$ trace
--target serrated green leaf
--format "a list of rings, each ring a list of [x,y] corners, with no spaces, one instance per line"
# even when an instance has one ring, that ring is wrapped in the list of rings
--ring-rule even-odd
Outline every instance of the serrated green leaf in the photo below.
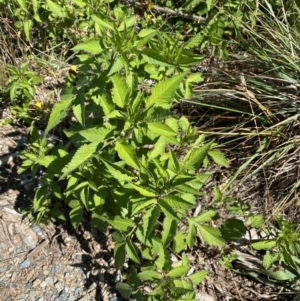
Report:
[[[142,198],[138,200],[140,201],[134,202],[132,204],[132,215],[134,215],[141,211],[143,209],[153,204],[155,204],[157,203],[157,199],[150,199]]]
[[[225,244],[225,241],[224,241],[220,232],[218,229],[210,226],[202,225],[197,224],[199,230],[204,241],[208,244],[212,246],[221,246]]]
[[[262,214],[257,214],[255,215],[249,215],[248,218],[248,223],[250,227],[259,228],[264,224],[264,218]]]
[[[190,124],[188,120],[185,116],[182,116],[178,121],[178,125],[183,131],[184,132],[186,133],[190,127]]]
[[[123,108],[124,108],[128,100],[127,98],[128,98],[129,91],[125,81],[117,74],[113,75],[115,76],[112,76],[113,87],[112,92],[112,99],[113,101],[118,107]]]
[[[145,237],[144,234],[142,230],[142,226],[138,225],[136,230],[135,233],[136,238],[143,244],[147,246],[151,246],[150,242],[146,240],[145,241]],[[151,258],[152,260],[152,257]]]
[[[90,191],[88,187],[83,187],[85,188],[81,189],[80,194],[80,199],[82,203],[89,212],[90,209],[90,202],[89,204],[90,198]]]
[[[25,0],[17,0],[17,1],[19,5],[21,9],[22,7],[22,11],[23,10],[28,13],[27,5],[27,1]]]
[[[274,248],[275,246],[276,248],[276,240],[264,240],[266,241],[261,241],[252,243],[251,246],[256,250],[269,250]]]
[[[140,280],[139,280],[137,272],[135,267],[131,265],[130,270],[130,272],[128,282],[130,283],[136,287],[140,286]],[[139,301],[138,299],[137,301]]]
[[[118,231],[112,233],[112,237],[115,242],[120,244],[125,243],[126,238],[124,234]]]
[[[181,267],[177,267],[173,269],[168,273],[165,275],[168,277],[175,278],[185,276],[189,270],[189,266],[179,266]]]
[[[79,134],[90,142],[97,142],[99,143],[104,141],[109,133],[112,132],[112,129],[108,129],[104,127],[92,126],[94,127],[92,127],[82,130],[78,132]]]
[[[197,232],[197,230],[193,223],[189,220],[188,219],[189,230],[188,228],[188,233],[186,237],[186,242],[190,249],[191,248],[194,246]]]
[[[247,229],[245,226],[243,221],[237,219],[231,218],[229,219],[228,219],[220,226],[220,230],[222,234],[222,237],[228,242],[232,242],[236,241],[246,234],[247,230]]]
[[[110,78],[112,75],[120,71],[124,66],[124,59],[122,57],[118,57],[114,62],[110,68],[108,73],[107,76],[108,77]]]
[[[136,23],[136,18],[135,16],[131,16],[121,23],[117,30],[120,31],[124,31],[124,30],[134,26]]]
[[[114,112],[115,106],[114,104],[108,95],[104,93],[101,94],[96,96],[92,96],[93,101],[98,105],[100,105],[102,108],[105,116],[109,115],[113,110]]]
[[[112,218],[106,218],[106,221],[110,224],[116,229],[120,231],[125,231],[134,224],[132,220],[127,218],[123,218],[122,216],[115,216]]]
[[[70,212],[69,214],[71,222],[74,228],[77,229],[79,225],[82,218],[83,212],[83,208],[80,206],[73,208]]]
[[[224,156],[221,152],[222,151],[216,150],[211,150],[207,152],[209,153],[208,154],[216,164],[221,165],[219,166],[229,167],[229,163],[228,162]]]
[[[48,156],[38,157],[34,159],[31,160],[34,161],[34,162],[39,164],[45,167],[49,167],[49,165],[57,158],[56,156],[46,155]]]
[[[265,269],[269,269],[275,261],[277,261],[279,256],[278,255],[277,253],[275,256],[273,255],[268,251],[266,251],[266,253],[263,258],[263,265]]]
[[[203,162],[213,142],[214,141],[212,141],[208,143],[199,148],[189,150],[183,161],[185,168],[198,168]]]
[[[88,53],[94,54],[98,54],[103,50],[100,44],[99,39],[93,39],[95,38],[88,40],[81,43],[77,45],[72,48],[73,51],[84,51]]]
[[[179,162],[174,153],[172,149],[170,149],[169,154],[169,161],[171,165],[169,168],[170,168],[176,173],[180,170],[180,166]]]
[[[62,119],[66,117],[71,107],[73,101],[73,97],[70,97],[66,99],[56,103],[52,109],[51,112],[47,126],[45,131],[45,135],[48,134],[51,129],[52,129],[62,121]]]
[[[159,204],[161,208],[161,209],[166,217],[168,217],[176,221],[180,221],[180,219],[178,215],[169,204],[168,204],[164,201],[163,200],[159,200]]]
[[[126,256],[125,245],[125,243],[117,243],[114,248],[114,249],[115,267],[117,271],[120,270],[123,265],[124,265]]]
[[[103,15],[99,14],[97,15],[99,16],[95,15],[91,15],[91,19],[98,24],[103,27],[110,30],[114,30],[114,26],[107,20],[106,19]]]
[[[138,36],[142,38],[152,34],[157,32],[155,31],[157,30],[150,28],[144,28],[146,29],[142,29],[138,34]]]
[[[170,61],[169,61],[162,55],[157,51],[153,49],[145,48],[141,51],[138,51],[138,53],[142,55],[144,61],[150,64],[156,65],[159,66],[167,66],[172,67],[177,65]],[[139,41],[138,45],[139,49],[145,42],[145,40],[149,40],[150,36],[149,37],[142,39],[144,40]]]
[[[80,166],[93,156],[96,151],[99,144],[100,143],[94,142],[96,143],[86,144],[81,146],[75,153],[67,167],[66,171],[63,174],[60,178],[61,179],[62,179]]]
[[[135,262],[139,264],[140,262],[140,260],[138,254],[138,249],[137,247],[133,242],[128,239],[127,238],[126,245],[126,251],[129,258]]]
[[[167,125],[161,122],[155,122],[151,123],[148,123],[147,126],[149,130],[150,131],[156,134],[163,135],[168,137],[169,136],[175,136],[177,133],[174,131]]]
[[[174,241],[173,239],[174,244],[173,248],[176,253],[178,253],[185,249],[185,243],[186,233],[180,232],[178,232],[174,237]]]
[[[174,209],[190,209],[195,207],[195,203],[194,202],[190,202],[180,197],[172,195],[168,195],[164,197],[163,196],[163,200],[168,204]]]
[[[160,179],[165,182],[165,181],[169,181],[170,177],[169,178],[169,173],[167,171],[163,165],[162,167],[163,163],[158,159],[152,159],[152,162],[155,164],[156,168],[155,172]]]
[[[78,200],[71,200],[68,204],[68,205],[70,208],[74,208],[79,207],[80,203],[80,201]]]
[[[161,237],[163,245],[166,246],[171,242],[176,233],[177,224],[176,223],[174,220],[168,217],[165,217],[163,223],[163,229],[161,233],[162,239]]]
[[[154,145],[154,148],[150,151],[148,153],[148,157],[149,159],[153,159],[158,157],[165,153],[166,141],[164,136],[160,136],[159,138]]]
[[[46,2],[50,10],[54,15],[54,16],[58,17],[65,18],[65,15],[64,8],[60,6],[56,3],[50,0],[46,0]]]
[[[129,186],[130,187],[134,189],[139,192],[142,196],[154,198],[157,196],[157,193],[153,190],[147,187],[143,187],[135,184],[134,183],[130,183]]]
[[[201,270],[203,271],[200,271],[190,276],[189,277],[189,278],[193,283],[194,284],[198,285],[206,276],[209,273],[205,270]]]
[[[127,164],[135,169],[139,170],[139,163],[137,159],[134,147],[131,145],[122,140],[118,140],[115,145],[115,148],[117,152],[119,157],[127,163],[125,164]]]
[[[187,256],[185,252],[183,252],[181,256],[182,258],[181,262],[182,260],[182,266],[189,266],[189,261]]]
[[[187,83],[185,84],[190,83],[198,83],[202,81],[203,81],[203,79],[200,73],[194,73],[190,74],[187,78],[185,82]]]
[[[191,38],[184,43],[184,49],[191,49],[195,47],[198,47],[202,41],[203,39],[203,35],[201,34],[196,34],[198,35],[193,35],[192,38]],[[192,7],[193,7],[191,4],[189,8]]]
[[[146,212],[143,217],[143,226],[145,235],[145,239],[144,244],[149,237],[153,230],[157,224],[158,219],[160,215],[160,210],[159,206],[154,206],[156,207],[152,208],[147,211]]]
[[[128,182],[132,181],[134,178],[133,174],[123,168],[120,167],[116,164],[110,162],[102,158],[100,158],[101,160],[104,164],[111,175],[117,180],[122,183],[123,182],[125,181]]]
[[[217,213],[213,210],[208,210],[201,213],[201,214],[196,217],[190,219],[193,221],[199,223],[207,222],[211,220],[216,214]]]
[[[164,270],[168,270],[171,268],[172,262],[170,255],[170,254],[166,249],[165,247],[161,246],[158,253],[158,257],[156,261],[155,262],[156,267],[161,270],[166,269]]]
[[[115,119],[124,120],[125,118],[125,117],[124,113],[118,110],[114,110],[112,111],[104,117],[106,117],[108,119]]]
[[[194,195],[202,196],[203,194],[203,192],[199,191],[199,190],[192,187],[187,184],[181,184],[183,185],[176,186],[176,190],[180,192],[189,193],[193,194]]]
[[[130,296],[133,290],[133,287],[130,285],[126,283],[122,282],[118,282],[115,287],[116,290],[120,293],[123,298],[128,299]]]
[[[31,19],[28,19],[24,20],[24,26],[23,24],[24,31],[26,38],[26,40],[30,42],[31,41],[31,37],[30,33],[33,26],[33,21]]]
[[[151,91],[151,96],[147,99],[145,101],[147,109],[153,105],[156,106],[160,106],[165,108],[169,108],[171,105],[173,101],[174,95],[179,86],[186,74],[185,72],[184,74],[180,74],[168,79],[160,81],[160,82],[156,84],[154,88]]]
[[[162,279],[162,277],[161,273],[159,273],[155,271],[147,270],[149,271],[145,271],[138,273],[139,280],[140,278],[143,281],[149,281],[158,280]]]

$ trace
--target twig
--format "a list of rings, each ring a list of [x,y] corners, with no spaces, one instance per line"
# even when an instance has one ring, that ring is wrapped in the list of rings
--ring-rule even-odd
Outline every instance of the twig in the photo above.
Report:
[[[192,14],[190,14],[177,10],[173,10],[165,7],[161,7],[156,5],[151,5],[151,10],[155,10],[155,11],[164,13],[177,16],[178,17],[180,17],[188,19],[193,20],[199,23],[206,23],[207,21],[207,19],[203,17]],[[123,1],[129,3],[134,5],[132,6],[137,6],[145,8],[147,11],[148,7],[148,2],[146,1],[145,3],[137,2],[133,0],[125,0]]]

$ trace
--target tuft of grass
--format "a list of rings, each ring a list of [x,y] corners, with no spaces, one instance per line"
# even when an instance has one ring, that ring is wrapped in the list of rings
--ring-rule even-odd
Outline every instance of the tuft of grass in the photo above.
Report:
[[[226,62],[217,62],[210,66],[205,75],[206,82],[194,89],[194,99],[183,101],[194,108],[195,119],[200,117],[201,124],[198,123],[199,132],[217,136],[219,142],[223,147],[236,170],[231,177],[223,187],[223,191],[232,192],[236,187],[245,183],[256,191],[260,188],[259,195],[266,203],[265,210],[271,220],[275,214],[287,215],[293,220],[299,218],[299,197],[298,192],[300,183],[299,170],[299,153],[300,147],[299,124],[300,109],[299,96],[300,90],[299,75],[300,67],[299,63],[300,57],[300,33],[297,27],[297,23],[291,24],[291,11],[287,11],[285,6],[278,10],[283,13],[276,15],[269,5],[259,7],[264,13],[257,14],[257,22],[254,27],[249,23],[242,22],[238,19],[234,20],[238,30],[236,38],[231,40],[231,48],[234,49]],[[298,7],[291,7],[294,13],[299,12]]]

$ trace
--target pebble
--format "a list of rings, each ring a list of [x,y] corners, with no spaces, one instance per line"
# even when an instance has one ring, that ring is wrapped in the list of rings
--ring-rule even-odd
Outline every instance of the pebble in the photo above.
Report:
[[[59,292],[63,290],[63,288],[62,284],[58,281],[55,283],[55,287],[57,290]]]
[[[67,300],[67,292],[64,290],[66,289],[62,290],[62,291],[59,295],[58,299],[59,301],[63,301]]]
[[[39,286],[39,285],[41,282],[41,280],[39,279],[35,279],[33,282],[33,287],[35,287]]]
[[[31,288],[33,284],[32,282],[27,282],[25,286],[27,289]]]
[[[40,227],[38,225],[34,225],[32,229],[35,233],[41,236],[42,236],[42,232]]]
[[[4,272],[8,269],[7,266],[2,266],[4,267],[0,267],[0,273],[3,273]]]
[[[23,261],[20,265],[21,268],[26,268],[30,266],[30,261],[26,259],[26,260]]]
[[[50,272],[49,271],[49,270],[44,270],[43,273],[43,275],[47,276],[47,274],[48,276]]]
[[[68,272],[66,272],[64,276],[66,277],[64,278],[69,278],[70,277],[70,273]]]
[[[46,288],[47,283],[44,281],[40,283],[40,287],[44,288],[45,286]]]
[[[45,280],[46,284],[49,285],[54,285],[54,279],[51,277],[47,277]]]
[[[51,273],[55,274],[56,273],[59,271],[59,265],[56,264],[52,266],[54,267],[51,268]]]

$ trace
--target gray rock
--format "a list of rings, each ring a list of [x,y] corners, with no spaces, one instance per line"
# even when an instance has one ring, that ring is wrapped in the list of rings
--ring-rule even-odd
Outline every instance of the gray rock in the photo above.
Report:
[[[54,285],[54,279],[51,277],[47,277],[45,280],[46,284],[49,285]]]
[[[56,264],[55,263],[51,269],[51,273],[55,274],[56,273],[59,271],[59,265]]]
[[[30,261],[26,259],[26,261],[25,259],[22,263],[21,261],[20,267],[22,268],[26,268],[30,266]]]

